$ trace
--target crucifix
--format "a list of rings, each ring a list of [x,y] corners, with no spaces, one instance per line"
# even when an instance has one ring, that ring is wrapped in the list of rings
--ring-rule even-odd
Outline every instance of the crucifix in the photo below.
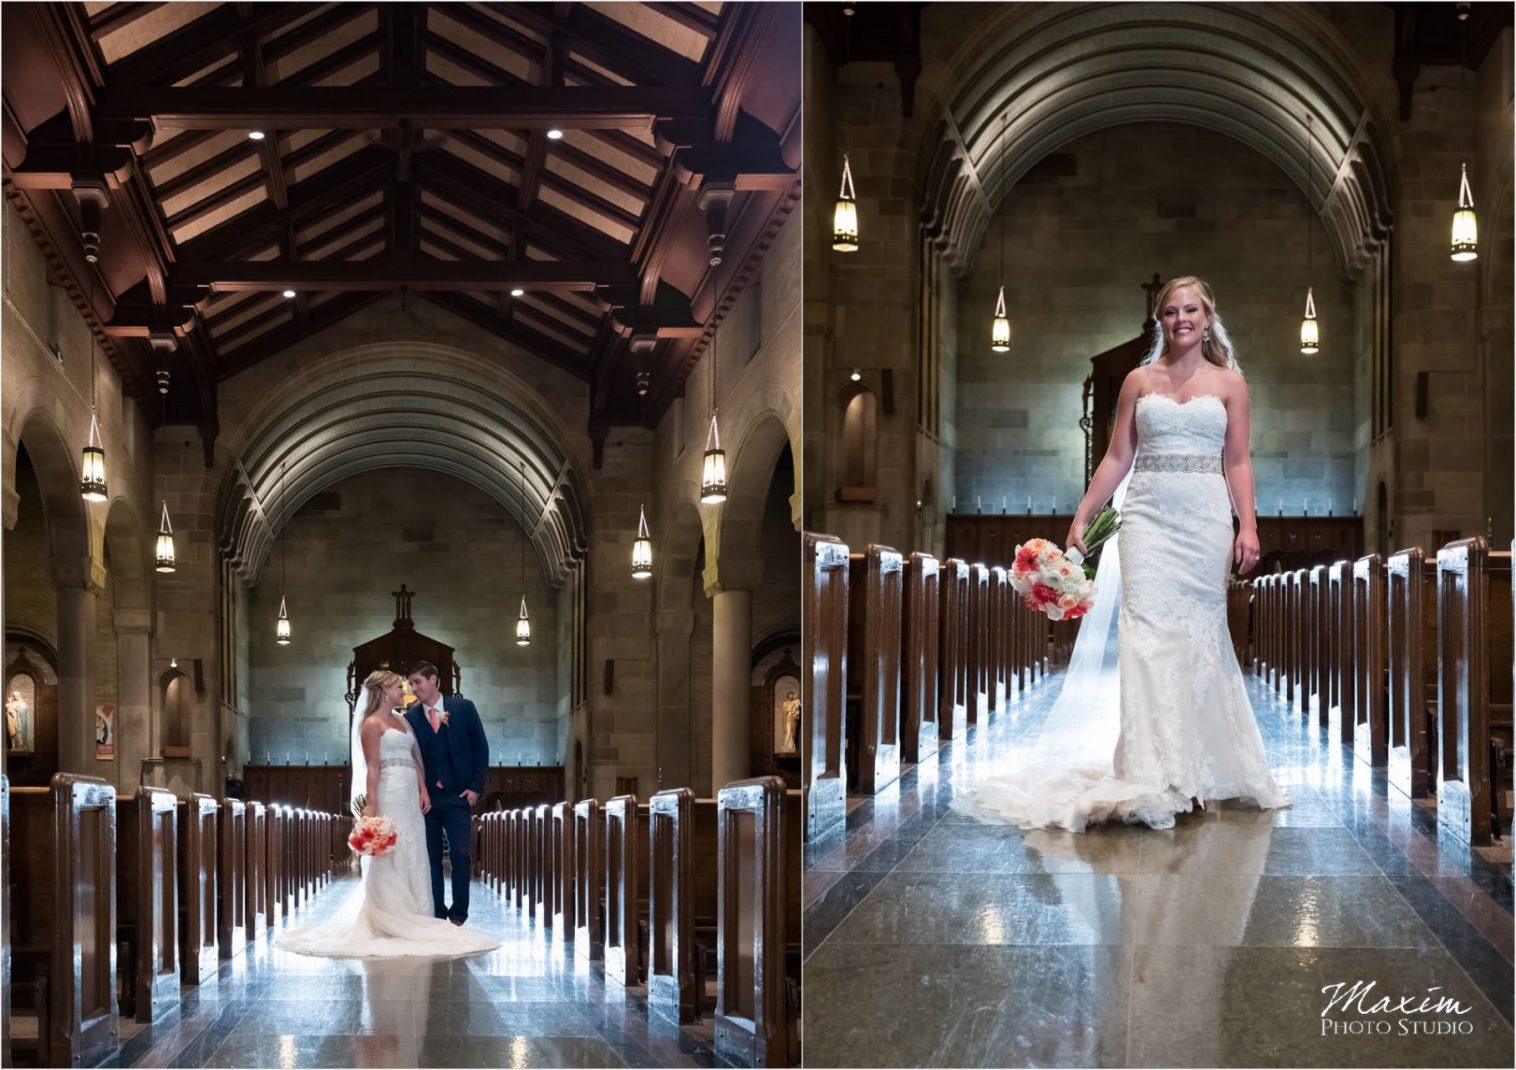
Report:
[[[411,613],[411,602],[415,592],[410,592],[404,583],[400,589],[391,593],[396,599],[396,618],[394,622],[395,627],[412,624]]]
[[[1163,285],[1162,277],[1155,271],[1150,282],[1141,284],[1141,288],[1146,292],[1146,304],[1147,314],[1146,319],[1150,321],[1156,319],[1156,310],[1154,306],[1157,296]]]

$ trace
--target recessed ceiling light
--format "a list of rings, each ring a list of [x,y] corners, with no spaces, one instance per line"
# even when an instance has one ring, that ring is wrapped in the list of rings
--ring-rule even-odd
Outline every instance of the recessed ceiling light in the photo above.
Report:
[[[282,292],[282,296],[287,299],[292,299],[296,296],[296,292],[291,289],[286,289]]]
[[[260,141],[265,138],[264,132],[260,130],[250,130],[248,136],[251,140]]]
[[[546,136],[552,140],[557,140],[563,138],[563,130],[556,128],[552,128],[547,131]]]
[[[854,369],[850,375],[851,381],[856,382],[860,381],[862,377],[860,370]]]
[[[524,295],[524,289],[518,287],[511,289],[510,293],[512,297],[520,297]]]

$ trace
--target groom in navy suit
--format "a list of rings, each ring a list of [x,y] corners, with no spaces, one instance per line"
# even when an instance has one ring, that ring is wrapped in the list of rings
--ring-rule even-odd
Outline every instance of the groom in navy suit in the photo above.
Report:
[[[425,817],[435,916],[461,926],[467,918],[470,886],[471,813],[483,793],[488,762],[488,746],[480,718],[473,702],[460,696],[444,697],[439,690],[437,667],[422,661],[412,668],[407,678],[418,701],[405,715],[419,745],[431,806]],[[452,875],[452,907],[445,906],[442,864],[444,832],[447,839]]]

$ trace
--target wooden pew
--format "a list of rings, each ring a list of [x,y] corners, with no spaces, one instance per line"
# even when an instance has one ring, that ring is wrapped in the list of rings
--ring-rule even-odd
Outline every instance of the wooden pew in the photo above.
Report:
[[[120,964],[129,994],[130,1011],[138,1022],[157,1021],[180,1004],[178,897],[178,810],[176,796],[168,789],[141,786],[134,796],[117,798],[117,894],[119,943],[128,951]]]
[[[937,558],[917,551],[905,561],[903,574],[902,629],[901,758],[903,763],[918,764],[937,753],[939,732],[940,616],[939,569]]]
[[[807,839],[812,839],[844,819],[846,811],[846,766],[844,720],[847,674],[849,562],[847,545],[828,536],[806,533],[804,537],[805,586],[803,600],[803,660],[807,681],[802,712],[802,787],[807,799]]]
[[[226,797],[221,801],[219,810],[218,841],[217,897],[218,947],[220,958],[231,959],[245,950],[247,934],[246,872],[247,828],[246,804],[241,800]]]
[[[116,985],[116,804],[114,788],[99,778],[55,773],[49,788],[10,788],[10,849],[7,858],[12,927],[8,930],[13,972],[13,1006],[8,1029],[13,1052],[27,1051],[44,1066],[93,1066],[115,1052],[120,1037]],[[30,1010],[35,1017],[15,1013]]]
[[[1376,553],[1359,558],[1353,565],[1353,584],[1352,588],[1353,626],[1352,648],[1354,703],[1354,749],[1358,756],[1374,767],[1387,765],[1388,712],[1386,689],[1387,613],[1383,558]]]
[[[903,565],[901,555],[887,546],[870,545],[865,554],[850,554],[847,667],[847,736],[845,749],[849,775],[849,789],[871,795],[898,779],[900,771],[900,649]]]
[[[219,962],[216,910],[217,826],[218,801],[207,795],[196,793],[179,802],[179,906],[181,977],[184,984],[199,985],[216,978]]]
[[[1226,593],[1226,607],[1228,632],[1238,664],[1245,673],[1250,668],[1249,647],[1249,613],[1252,584],[1244,582],[1233,582],[1228,585]]]
[[[1394,552],[1386,562],[1388,706],[1389,736],[1387,752],[1388,782],[1413,799],[1427,798],[1435,781],[1432,745],[1437,704],[1435,661],[1437,646],[1437,564],[1415,547]]]
[[[1311,656],[1312,674],[1310,693],[1315,695],[1318,725],[1325,727],[1329,724],[1330,712],[1333,702],[1331,687],[1333,676],[1331,672],[1332,644],[1330,585],[1329,571],[1327,565],[1316,565],[1308,571],[1308,607],[1312,619],[1311,634]]]
[[[1254,584],[1254,668],[1257,675],[1265,680],[1269,678],[1272,668],[1272,643],[1273,627],[1271,590],[1273,578],[1270,574],[1256,577]]]
[[[1438,661],[1439,753],[1438,817],[1440,828],[1461,843],[1488,845],[1495,830],[1495,809],[1500,806],[1503,832],[1509,833],[1509,822],[1501,800],[1509,767],[1501,768],[1511,748],[1512,718],[1512,658],[1511,553],[1489,551],[1483,537],[1452,542],[1438,552]]]
[[[1354,746],[1357,720],[1357,697],[1352,656],[1354,619],[1352,597],[1353,578],[1351,561],[1337,561],[1328,568],[1329,605],[1328,609],[1329,623],[1333,630],[1331,657],[1328,671],[1333,677],[1330,688],[1338,701],[1329,715],[1338,718],[1338,741],[1348,746]]]
[[[553,832],[551,809],[547,804],[540,804],[535,810],[536,848],[535,859],[537,868],[534,879],[534,912],[545,928],[550,930],[552,926],[552,905],[551,901],[554,869]]]
[[[603,815],[598,801],[592,798],[578,801],[573,808],[572,838],[575,879],[574,888],[574,938],[576,955],[589,961],[602,961],[604,954],[603,916],[604,875]]]
[[[715,1043],[718,1057],[734,1065],[764,1066],[799,1066],[798,1001],[789,997],[799,984],[802,858],[801,801],[797,792],[787,792],[781,778],[766,777],[729,784],[718,794],[719,939]]]
[[[7,1066],[14,1066],[11,1045],[11,946],[12,938],[10,885],[11,881],[10,856],[10,828],[11,824],[10,787],[8,776],[0,772],[0,933],[4,934],[0,942],[0,1062]]]
[[[247,855],[247,905],[246,928],[248,941],[254,941],[272,926],[274,915],[270,892],[271,886],[268,869],[269,806],[260,801],[249,801],[247,805],[248,820]]]
[[[990,618],[989,583],[989,570],[984,564],[970,564],[968,586],[968,699],[965,722],[972,725],[989,718],[990,711],[990,649],[992,625]]]
[[[968,609],[969,595],[969,567],[964,560],[949,557],[943,564],[939,577],[940,601],[939,623],[940,629],[939,655],[941,668],[939,718],[940,740],[951,740],[967,722],[969,699]]]
[[[648,876],[645,850],[648,839],[649,810],[646,804],[639,805],[635,794],[612,797],[604,806],[605,878],[605,923],[604,956],[606,978],[625,987],[639,984],[643,964],[639,955],[638,940],[639,919],[646,916],[648,896]]]
[[[1010,627],[1010,612],[1012,608],[1007,599],[1010,588],[1007,582],[1005,567],[993,564],[988,570],[988,594],[990,630],[987,654],[990,709],[994,714],[1007,711],[1010,692],[1010,682],[1008,676],[1007,637]]]
[[[689,1023],[699,1016],[705,1000],[703,960],[696,948],[699,931],[706,930],[711,944],[717,929],[717,802],[713,799],[697,799],[689,788],[677,788],[657,792],[650,801],[648,1009],[673,1021]]]
[[[289,883],[287,862],[288,808],[282,804],[273,803],[268,806],[266,812],[266,828],[264,840],[264,877],[266,892],[266,904],[271,926],[280,918],[287,918],[290,912]]]
[[[561,939],[570,941],[574,939],[576,925],[577,875],[573,820],[573,804],[565,801],[554,804],[551,809],[552,845],[552,887],[550,903],[551,926]]]
[[[508,883],[508,899],[518,910],[522,907],[525,890],[526,817],[522,808],[513,808],[507,815],[508,836],[510,857]]]

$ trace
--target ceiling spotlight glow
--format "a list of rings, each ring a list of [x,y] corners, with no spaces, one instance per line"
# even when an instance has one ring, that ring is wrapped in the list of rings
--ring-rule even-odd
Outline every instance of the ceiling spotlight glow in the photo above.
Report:
[[[260,130],[249,130],[248,135],[249,139],[256,141],[260,141],[265,139],[265,133]]]
[[[563,136],[563,130],[556,128],[550,128],[546,134],[547,138],[551,140],[560,140]]]
[[[292,299],[296,297],[296,292],[292,289],[286,289],[282,291],[282,296],[286,299]]]
[[[520,297],[524,295],[525,291],[519,287],[511,288],[510,295],[513,297]]]

